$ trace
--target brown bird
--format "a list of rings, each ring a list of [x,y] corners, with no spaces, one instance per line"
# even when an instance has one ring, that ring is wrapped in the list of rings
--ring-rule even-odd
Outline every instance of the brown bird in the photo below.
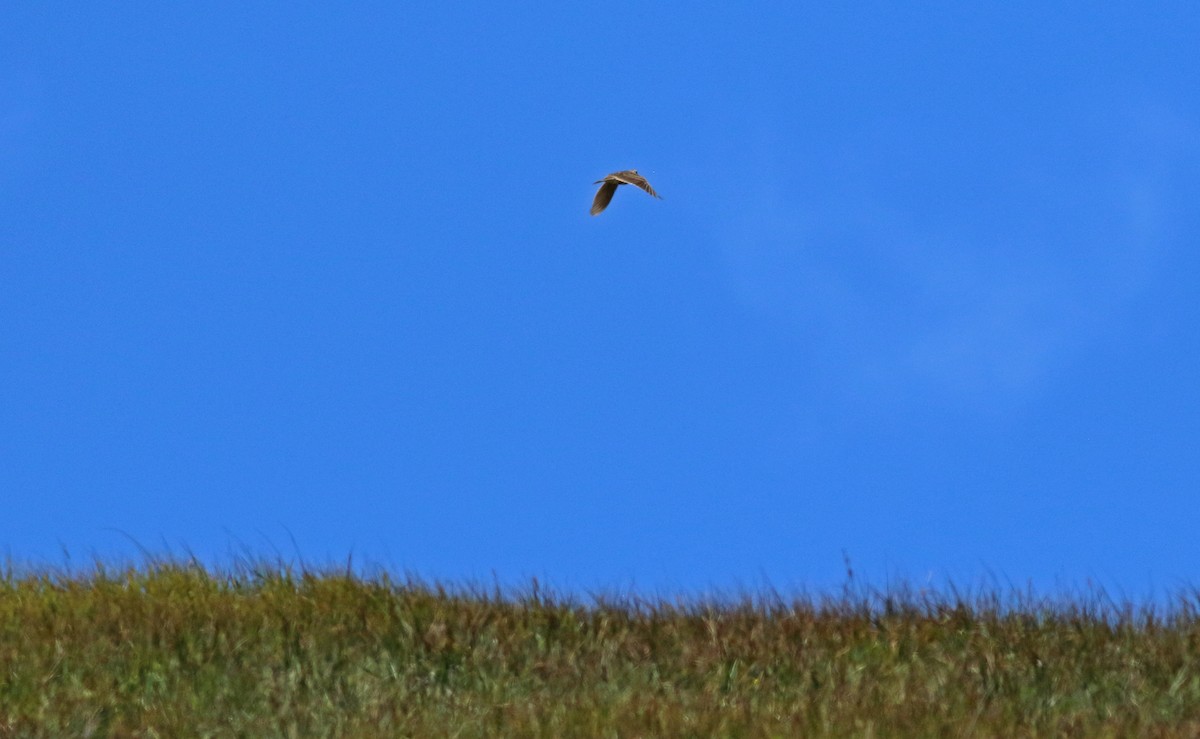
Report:
[[[654,197],[661,199],[645,178],[640,175],[636,170],[627,170],[612,173],[593,184],[602,184],[596,194],[590,212],[594,216],[603,211],[609,204],[618,186],[628,184],[636,186]]]

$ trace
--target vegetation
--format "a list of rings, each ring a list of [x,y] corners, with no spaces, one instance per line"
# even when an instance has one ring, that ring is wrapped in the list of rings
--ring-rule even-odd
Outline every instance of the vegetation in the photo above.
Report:
[[[153,561],[145,565],[74,572],[9,570],[0,577],[0,736],[613,736],[953,736],[1200,736],[1200,601],[1193,592],[1158,610],[1115,604],[1100,592],[1050,601],[1025,594],[876,592],[850,585],[835,597],[785,599],[775,594],[680,602],[608,596],[581,602],[532,587],[518,594],[347,574],[245,564],[220,573],[189,562]]]

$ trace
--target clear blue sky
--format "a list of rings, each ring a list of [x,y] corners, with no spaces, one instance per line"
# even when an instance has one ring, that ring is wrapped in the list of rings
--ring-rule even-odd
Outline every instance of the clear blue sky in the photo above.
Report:
[[[1099,3],[375,3],[299,10],[274,3],[6,5],[0,16],[0,540],[10,558],[48,562],[137,553],[127,539],[217,560],[233,551],[343,562],[347,556],[446,580],[542,577],[561,587],[673,591],[760,585],[822,589],[842,582],[844,552],[864,576],[972,580],[984,575],[1045,587],[1096,580],[1134,595],[1200,580],[1200,4],[1191,1]],[[588,216],[596,178],[637,167],[665,199],[624,187],[601,217]]]

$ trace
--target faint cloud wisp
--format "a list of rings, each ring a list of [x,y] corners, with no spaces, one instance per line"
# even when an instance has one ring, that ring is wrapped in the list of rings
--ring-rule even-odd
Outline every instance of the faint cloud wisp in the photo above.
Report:
[[[1178,163],[1194,150],[1192,128],[1162,113],[1130,118],[1075,192],[1061,186],[1077,173],[1058,174],[1051,184],[1028,189],[1001,227],[980,227],[952,203],[934,217],[908,213],[875,195],[856,202],[807,202],[786,191],[780,178],[762,177],[763,187],[734,201],[721,244],[732,292],[746,308],[772,320],[804,342],[821,384],[870,403],[934,403],[969,412],[1005,413],[1027,402],[1153,284],[1173,244],[1170,192]],[[1037,203],[1055,219],[1046,223],[1020,209],[1022,202]]]

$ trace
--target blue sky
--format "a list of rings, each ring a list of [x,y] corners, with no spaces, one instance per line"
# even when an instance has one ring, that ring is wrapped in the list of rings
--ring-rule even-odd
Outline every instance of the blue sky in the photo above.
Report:
[[[219,561],[232,551],[339,562],[349,557],[448,581],[543,578],[563,588],[829,588],[842,582],[844,553],[865,577],[970,582],[984,576],[1046,588],[1092,580],[1134,595],[1196,582],[1200,548],[1200,63],[1200,4],[1142,3],[384,3],[283,9],[277,4],[7,6],[0,18],[0,545],[17,561],[136,555],[130,540]],[[622,187],[606,213],[588,216],[596,178],[637,167],[665,199]]]

